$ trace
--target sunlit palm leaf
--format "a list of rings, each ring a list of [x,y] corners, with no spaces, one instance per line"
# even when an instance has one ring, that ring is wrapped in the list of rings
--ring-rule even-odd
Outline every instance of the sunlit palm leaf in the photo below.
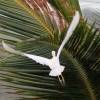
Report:
[[[18,39],[25,40],[31,38],[36,38],[36,37],[38,38],[40,36],[45,36],[47,32],[46,31],[42,26],[42,25],[37,22],[37,21],[33,19],[35,18],[28,16],[28,15],[25,11],[21,10],[23,9],[16,6],[19,6],[15,4],[10,4],[10,0],[9,2],[1,1],[0,2],[1,2],[0,5],[0,27],[1,27],[0,29],[2,34],[5,35],[6,35],[18,38]],[[17,39],[16,41],[18,41]],[[8,6],[9,5],[11,6]]]

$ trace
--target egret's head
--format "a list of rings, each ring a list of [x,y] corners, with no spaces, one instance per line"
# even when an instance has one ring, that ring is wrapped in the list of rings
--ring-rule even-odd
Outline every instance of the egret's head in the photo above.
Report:
[[[56,55],[55,51],[52,51],[52,56],[55,57]]]

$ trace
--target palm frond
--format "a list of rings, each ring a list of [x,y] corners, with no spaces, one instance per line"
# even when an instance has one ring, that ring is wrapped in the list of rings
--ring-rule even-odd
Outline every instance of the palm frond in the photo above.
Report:
[[[73,15],[75,11],[76,10],[80,11],[80,15],[81,13],[81,12],[78,0],[49,0],[50,3],[54,5],[58,10],[59,8],[59,10],[63,15],[68,22],[70,22]]]
[[[9,35],[10,36],[15,37],[21,40],[24,40],[32,38],[37,38],[41,36],[47,35],[48,33],[35,19],[27,14],[21,7],[16,7],[19,5],[15,4],[17,3],[11,4],[11,1],[8,2],[4,1],[0,1],[0,26],[1,34],[5,35]],[[40,34],[40,32],[43,32],[43,34]],[[9,5],[11,6],[8,6]]]
[[[8,80],[5,84],[14,88],[19,88],[23,90],[27,90],[27,92],[33,91],[33,95],[29,94],[31,97],[32,95],[37,96],[37,95],[44,98],[45,96],[47,97],[51,97],[51,94],[53,99],[57,96],[59,99],[63,98],[74,98],[78,99],[82,98],[79,96],[85,97],[84,99],[89,99],[87,97],[90,96],[91,100],[95,100],[95,97],[92,90],[91,86],[85,73],[80,64],[74,59],[72,57],[68,52],[64,51],[64,55],[63,53],[61,57],[62,63],[62,64],[66,66],[66,69],[64,73],[66,84],[67,86],[67,80],[72,83],[68,84],[72,86],[70,89],[70,86],[62,88],[56,88],[60,86],[59,82],[57,79],[57,78],[48,77],[47,73],[48,75],[49,70],[47,66],[42,66],[26,58],[18,56],[13,56],[5,59],[0,62],[0,67],[1,71],[0,75],[3,80],[1,78],[1,80],[6,82],[6,79],[11,79],[11,80],[8,84]],[[51,45],[49,44],[51,43],[39,42],[32,41],[30,42],[23,43],[19,45],[18,44],[18,49],[25,52],[32,53],[50,58],[50,52],[55,49],[56,51],[57,46]],[[82,87],[81,89],[79,86],[82,79],[84,83],[85,84],[80,87]],[[80,92],[76,92],[74,95],[73,88],[74,90],[76,86],[76,90],[77,91],[78,88]],[[88,96],[84,96],[87,94],[84,94],[87,89],[88,91]],[[84,90],[84,86],[86,86],[86,90]],[[74,76],[78,77],[78,79],[75,78]],[[67,95],[66,94],[66,93],[70,94],[69,96]],[[30,45],[34,45],[34,47],[33,47]],[[23,77],[25,78],[26,76],[26,79],[23,79]],[[41,47],[41,52],[39,52],[40,50]],[[68,77],[66,76],[68,73]],[[42,80],[40,78],[41,76]],[[73,80],[74,82],[74,83],[72,82]],[[24,87],[22,86],[25,85]],[[74,75],[73,77],[73,73]],[[38,95],[37,93],[38,91]],[[69,88],[69,91],[68,89]]]
[[[95,83],[95,78],[98,74],[94,72],[97,71],[100,73],[100,52],[99,54],[100,46],[100,33],[97,28],[96,30],[94,27],[95,22],[92,26],[87,24],[87,20],[85,21],[82,16],[79,24],[77,28],[74,32],[74,33],[66,45],[65,48],[62,53],[60,59],[62,64],[66,66],[65,70],[63,74],[65,78],[66,83],[65,87],[61,87],[61,86],[57,78],[51,77],[48,76],[49,70],[50,69],[46,66],[42,66],[24,57],[19,56],[8,53],[3,50],[5,49],[0,48],[0,83],[1,85],[11,89],[11,90],[15,90],[15,94],[16,93],[18,98],[22,99],[28,99],[53,100],[57,99],[60,100],[72,99],[77,100],[96,100],[95,90],[97,94],[98,92],[98,99],[100,96],[99,92],[100,90],[98,84],[100,82]],[[78,0],[49,0],[49,4],[54,8],[54,11],[56,11],[58,15],[57,18],[59,19],[61,16],[61,19],[59,23],[59,28],[56,22],[58,21],[56,19],[54,23],[53,23],[49,14],[50,13],[41,12],[40,9],[34,11],[34,10],[30,8],[28,4],[23,1],[28,1],[26,0],[17,0],[19,4],[20,2],[21,7],[12,0],[1,0],[0,3],[0,41],[5,40],[7,43],[21,51],[38,55],[50,58],[51,52],[53,50],[57,50],[63,39],[67,30],[70,23],[74,14],[75,10],[79,10],[81,15],[81,12],[79,5]],[[91,74],[91,69],[95,74],[95,75]],[[1,55],[1,54],[5,54],[6,55]],[[8,94],[12,94],[14,93],[10,93]],[[45,15],[42,14],[44,13]],[[53,15],[52,18],[54,17]],[[95,59],[90,59],[93,58]]]

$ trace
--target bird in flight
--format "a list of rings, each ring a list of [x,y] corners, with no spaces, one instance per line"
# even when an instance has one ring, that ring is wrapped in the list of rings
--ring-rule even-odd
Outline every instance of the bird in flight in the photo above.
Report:
[[[80,15],[78,11],[76,11],[75,14],[75,16],[74,16],[72,21],[66,33],[66,35],[62,43],[57,52],[57,56],[55,51],[50,52],[52,53],[52,58],[50,59],[44,57],[38,56],[31,54],[24,53],[16,50],[7,45],[3,40],[2,43],[2,44],[5,50],[11,53],[17,54],[18,55],[25,56],[35,61],[40,64],[44,65],[49,66],[50,70],[51,70],[49,74],[49,76],[58,76],[58,78],[61,84],[64,85],[65,83],[64,77],[62,76],[62,72],[63,72],[65,67],[62,65],[60,63],[59,57],[64,46],[71,36],[73,32],[77,26],[79,22],[80,18]]]

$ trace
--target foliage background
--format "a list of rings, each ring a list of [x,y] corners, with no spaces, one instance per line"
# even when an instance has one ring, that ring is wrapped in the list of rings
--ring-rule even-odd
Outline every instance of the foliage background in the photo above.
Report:
[[[57,78],[49,77],[48,78],[48,74],[49,70],[47,66],[42,66],[24,57],[17,56],[6,52],[1,48],[0,49],[0,88],[0,99],[3,100],[15,100],[34,100],[57,100],[55,99],[62,100],[96,100],[95,97],[99,100],[100,96],[100,85],[99,87],[100,81],[100,52],[99,54],[100,46],[100,34],[98,30],[99,29],[95,29],[95,23],[91,26],[87,27],[87,21],[81,19],[79,26],[78,26],[73,35],[69,41],[66,45],[65,48],[62,53],[61,58],[61,63],[66,66],[66,69],[64,73],[63,72],[65,79],[66,83],[66,87],[61,87]],[[4,40],[12,46],[22,51],[34,54],[43,56],[51,58],[50,53],[53,50],[57,50],[60,44],[63,39],[66,30],[65,28],[62,32],[61,30],[61,36],[58,35],[58,30],[56,25],[54,24],[48,19],[47,23],[44,22],[44,19],[39,20],[35,17],[37,16],[32,16],[24,9],[16,4],[13,0],[1,0],[0,3],[0,40]],[[69,24],[71,20],[73,15],[70,11],[71,10],[67,9],[61,5],[59,5],[59,1],[62,5],[62,0],[49,0],[51,4],[61,11],[62,15],[63,15]],[[68,2],[69,8],[74,11],[75,9],[79,9],[78,3],[77,0],[69,0],[73,2]],[[97,10],[98,12],[94,15],[99,16],[99,11]],[[47,19],[50,16],[46,16]],[[42,23],[38,23],[41,21],[42,20]],[[49,39],[48,37],[47,39],[48,35],[49,33]],[[54,39],[52,37],[53,35]]]

